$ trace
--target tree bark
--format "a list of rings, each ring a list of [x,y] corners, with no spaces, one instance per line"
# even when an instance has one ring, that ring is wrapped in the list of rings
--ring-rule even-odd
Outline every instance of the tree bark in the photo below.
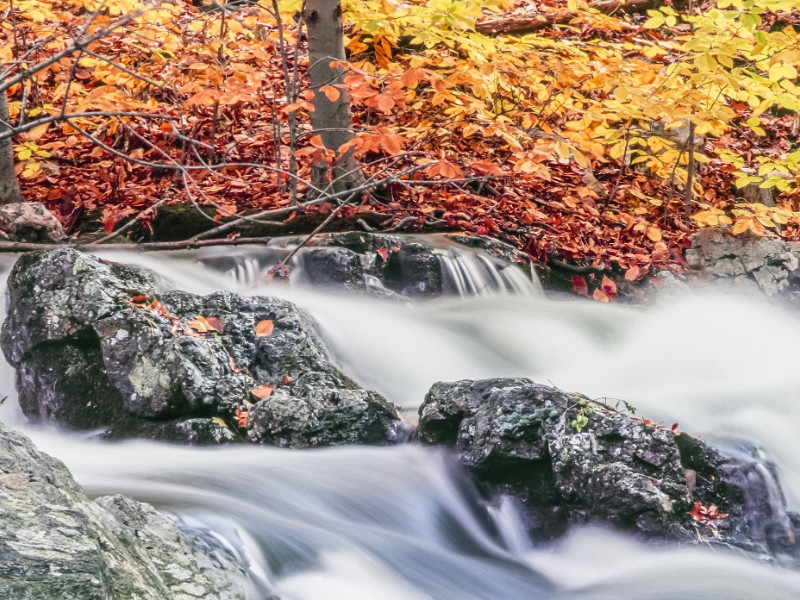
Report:
[[[7,204],[24,201],[18,182],[14,169],[14,160],[12,139],[10,137],[0,141],[0,204]],[[4,91],[0,93],[0,133],[11,131],[11,127],[8,108],[7,93]]]
[[[559,12],[554,14],[527,14],[517,15],[479,22],[476,26],[477,31],[486,35],[517,34],[528,33],[556,25],[568,23],[575,15],[571,12]],[[610,15],[618,12],[627,13],[634,13],[652,9],[663,4],[664,0],[600,0],[588,3],[590,7],[604,14]]]
[[[314,135],[320,135],[325,147],[338,154],[339,147],[354,138],[349,95],[345,89],[334,87],[339,96],[331,101],[320,88],[343,84],[345,70],[339,66],[331,66],[332,61],[346,61],[343,40],[342,12],[340,0],[306,0],[305,20],[308,34],[309,60],[309,78],[311,89],[315,92],[311,122]],[[314,168],[313,180],[317,187],[334,192],[344,191],[358,186],[364,178],[351,148],[331,164],[320,161]],[[328,90],[333,98],[336,93]]]

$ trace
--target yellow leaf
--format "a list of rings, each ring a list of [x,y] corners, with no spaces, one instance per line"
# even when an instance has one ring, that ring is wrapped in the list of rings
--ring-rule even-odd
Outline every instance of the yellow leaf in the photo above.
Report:
[[[749,224],[750,218],[741,218],[737,219],[733,227],[733,235],[739,235],[749,230]]]
[[[646,231],[646,235],[650,240],[654,242],[658,242],[662,240],[662,233],[658,227],[654,226],[649,226]]]

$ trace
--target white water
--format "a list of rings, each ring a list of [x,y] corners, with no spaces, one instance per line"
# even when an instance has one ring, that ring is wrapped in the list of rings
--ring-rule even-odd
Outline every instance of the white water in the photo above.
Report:
[[[139,442],[108,444],[26,427],[12,399],[0,406],[0,419],[28,431],[42,448],[65,461],[90,494],[124,492],[148,501],[190,523],[213,528],[251,561],[256,599],[272,588],[287,600],[413,600],[431,598],[446,600],[547,600],[800,599],[800,575],[729,554],[700,549],[657,549],[606,531],[586,528],[554,547],[535,547],[527,540],[510,504],[484,507],[449,454],[416,446],[295,451],[255,447],[203,450]],[[638,407],[638,414],[711,439],[756,442],[775,463],[792,509],[800,508],[800,434],[800,374],[793,349],[800,336],[800,315],[752,298],[703,294],[674,299],[664,306],[630,307],[509,295],[438,300],[408,304],[349,296],[334,296],[277,283],[249,288],[246,293],[282,295],[296,301],[314,316],[332,353],[350,375],[410,410],[418,406],[432,381],[504,375],[524,375],[589,395],[625,399]],[[242,291],[234,280],[181,259],[151,254],[106,257],[146,265],[184,290],[204,293],[223,288]],[[1,364],[0,394],[12,395],[10,368]]]

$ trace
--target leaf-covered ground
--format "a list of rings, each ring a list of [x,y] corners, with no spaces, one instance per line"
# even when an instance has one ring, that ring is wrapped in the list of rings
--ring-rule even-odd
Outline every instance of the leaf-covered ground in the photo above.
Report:
[[[406,231],[447,229],[491,235],[510,242],[568,276],[577,273],[576,289],[605,300],[602,272],[633,284],[659,269],[684,271],[683,251],[697,225],[730,224],[735,231],[798,237],[800,166],[797,70],[800,58],[798,9],[777,0],[720,0],[718,8],[705,4],[693,19],[668,7],[645,14],[601,14],[574,0],[521,6],[505,0],[483,2],[369,0],[345,4],[348,63],[345,84],[319,91],[333,99],[348,91],[357,138],[353,141],[367,177],[393,178],[339,210],[329,229],[361,225]],[[307,181],[320,144],[308,122],[313,91],[306,88],[305,38],[296,39],[298,3],[281,3],[283,41],[271,5],[246,4],[226,10],[177,2],[150,11],[8,88],[13,123],[66,114],[85,115],[36,125],[15,138],[18,172],[26,199],[44,201],[71,233],[120,230],[135,240],[147,239],[160,211],[173,203],[204,207],[209,228],[241,215],[290,206],[290,113],[297,120],[298,177]],[[141,6],[132,0],[26,0],[0,6],[7,16],[0,30],[6,84],[23,69],[58,53],[74,39],[105,26]],[[549,24],[532,32],[498,35],[476,33],[477,24],[516,13],[542,15]],[[334,209],[330,204],[315,204],[270,220],[270,233],[308,231]],[[767,189],[777,208],[747,203],[736,183]],[[692,219],[685,218],[685,184],[692,171]],[[694,122],[696,142],[691,153],[679,131]],[[742,11],[758,18],[742,25]],[[413,176],[397,175],[417,166]]]

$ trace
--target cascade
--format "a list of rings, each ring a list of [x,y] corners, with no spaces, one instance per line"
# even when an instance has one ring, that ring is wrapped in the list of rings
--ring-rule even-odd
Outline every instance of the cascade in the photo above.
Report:
[[[14,401],[13,372],[3,359],[0,363],[0,419],[30,435],[41,449],[65,461],[77,479],[92,495],[123,493],[151,503],[189,528],[210,530],[248,566],[253,600],[276,594],[288,600],[462,599],[479,600],[664,600],[680,597],[714,600],[795,599],[800,585],[798,573],[723,552],[646,545],[611,531],[587,527],[552,545],[528,538],[513,501],[484,499],[449,452],[410,444],[388,448],[353,447],[302,451],[255,447],[200,449],[137,441],[113,443],[27,424]],[[800,375],[794,365],[793,341],[800,338],[800,318],[795,314],[753,298],[698,293],[650,307],[611,306],[588,302],[547,299],[526,283],[524,272],[504,269],[473,251],[454,251],[446,244],[439,255],[452,295],[408,302],[332,293],[260,279],[279,254],[268,248],[140,254],[103,253],[108,259],[146,266],[178,289],[199,293],[228,288],[241,293],[284,296],[311,313],[336,361],[359,382],[413,413],[433,381],[519,374],[612,401],[621,398],[634,404],[641,415],[713,440],[749,440],[764,451],[777,470],[787,498],[780,497],[766,464],[750,452],[746,475],[777,505],[800,506],[799,440],[794,425],[800,418]],[[13,257],[0,256],[0,286],[4,286]],[[766,538],[782,524],[762,515]]]

